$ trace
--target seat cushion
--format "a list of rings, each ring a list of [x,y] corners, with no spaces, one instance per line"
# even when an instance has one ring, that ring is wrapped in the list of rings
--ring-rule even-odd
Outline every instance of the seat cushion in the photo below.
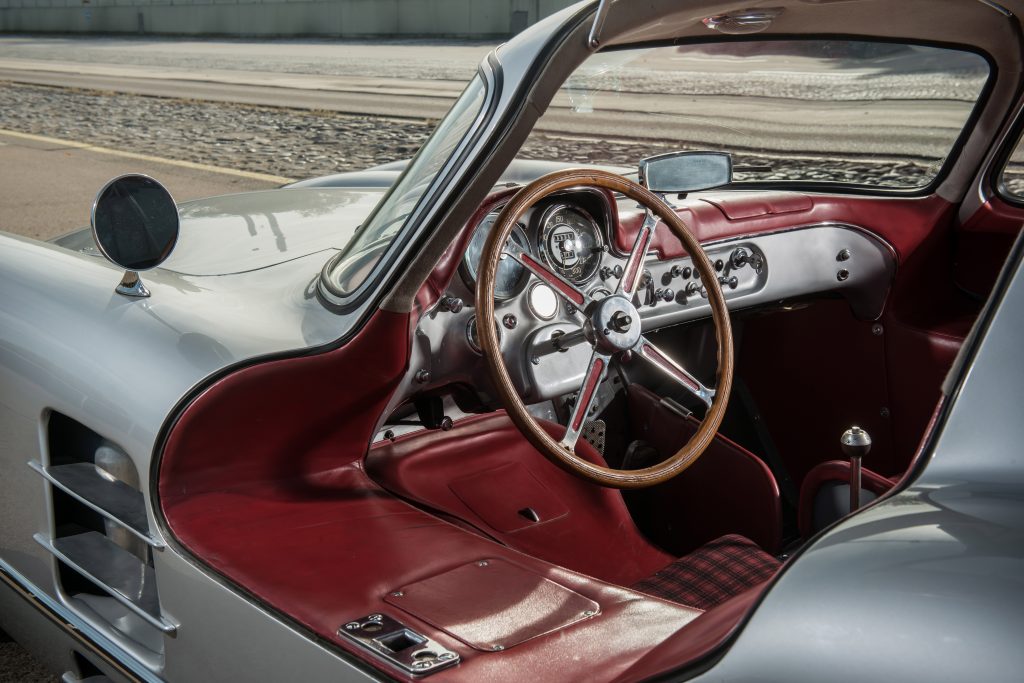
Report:
[[[750,540],[740,535],[730,534],[711,541],[693,552],[676,560],[653,575],[631,585],[634,590],[689,606],[706,610],[767,580],[781,567],[781,562]]]

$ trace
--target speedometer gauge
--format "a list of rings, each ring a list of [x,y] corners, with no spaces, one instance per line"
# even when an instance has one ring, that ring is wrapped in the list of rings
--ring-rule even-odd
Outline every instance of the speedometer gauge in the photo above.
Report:
[[[586,282],[594,276],[600,263],[603,243],[598,225],[591,216],[581,209],[573,206],[560,205],[549,208],[542,220],[540,234],[540,247],[546,261],[561,276],[574,283],[579,284]]]
[[[484,218],[473,234],[464,256],[461,269],[465,280],[470,289],[474,289],[484,246],[497,217],[498,213],[494,212]],[[503,255],[496,271],[494,293],[495,299],[505,299],[517,293],[523,283],[526,271],[517,261],[510,257]],[[530,252],[529,243],[520,225],[515,225],[509,239],[526,252]]]

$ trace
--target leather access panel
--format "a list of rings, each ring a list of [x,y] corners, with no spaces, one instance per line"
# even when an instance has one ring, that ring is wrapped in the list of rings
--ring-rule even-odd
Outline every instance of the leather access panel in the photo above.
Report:
[[[386,596],[385,601],[430,624],[478,650],[487,651],[502,651],[536,637],[554,632],[596,615],[600,609],[598,603],[536,573],[499,558],[484,558],[417,582],[403,586]]]
[[[510,533],[527,527],[561,518],[568,514],[569,510],[543,483],[519,462],[514,462],[456,479],[448,486],[458,498],[490,527],[504,533]],[[501,496],[495,496],[496,482],[500,482]]]

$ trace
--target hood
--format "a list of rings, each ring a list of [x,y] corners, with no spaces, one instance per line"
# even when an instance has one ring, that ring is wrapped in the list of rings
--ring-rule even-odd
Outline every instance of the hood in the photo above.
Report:
[[[203,276],[226,275],[258,270],[315,253],[340,250],[349,242],[358,228],[380,200],[385,188],[319,188],[278,189],[221,196],[186,202],[179,205],[181,231],[174,253],[159,268],[185,275]],[[90,230],[84,229],[54,240],[56,244],[72,250],[98,254]],[[330,257],[325,253],[324,262]]]

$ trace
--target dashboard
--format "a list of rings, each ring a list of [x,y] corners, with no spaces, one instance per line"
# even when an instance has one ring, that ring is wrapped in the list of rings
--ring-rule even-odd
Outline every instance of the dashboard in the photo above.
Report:
[[[873,320],[880,315],[897,266],[894,250],[874,234],[855,225],[830,221],[797,225],[766,233],[756,233],[704,243],[731,311],[783,302],[795,298],[826,293],[845,297],[857,317]],[[579,390],[592,350],[579,332],[581,322],[574,306],[508,256],[499,264],[495,292],[495,318],[505,363],[526,404],[540,404]],[[632,243],[641,218],[635,202],[599,190],[586,188],[561,192],[545,198],[524,213],[508,239],[598,301],[617,287],[628,257],[620,245]],[[408,384],[401,393],[408,396],[455,384],[471,387],[486,406],[491,399],[489,375],[477,339],[474,295],[482,248],[503,204],[499,202],[473,225],[457,271],[439,300],[423,313],[416,328]],[[669,326],[711,317],[706,288],[689,257],[676,248],[672,257],[663,257],[655,247],[646,255],[641,280],[633,302],[640,314],[644,334]]]

